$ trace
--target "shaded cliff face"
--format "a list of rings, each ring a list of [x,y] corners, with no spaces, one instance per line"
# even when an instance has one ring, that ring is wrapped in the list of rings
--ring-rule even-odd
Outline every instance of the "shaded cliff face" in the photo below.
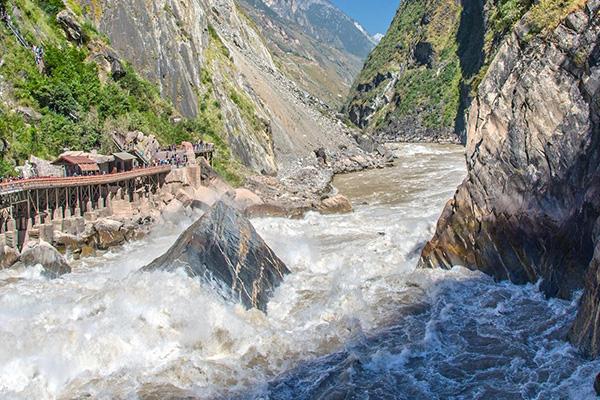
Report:
[[[184,115],[218,119],[217,123],[222,125],[220,130],[235,156],[253,171],[274,174],[281,168],[289,165],[299,157],[308,156],[318,147],[335,148],[341,143],[352,147],[352,142],[345,128],[338,123],[337,119],[324,112],[319,101],[301,89],[278,70],[268,49],[255,29],[255,25],[240,11],[232,0],[182,0],[124,1],[84,2],[87,13],[110,38],[112,46],[148,77],[160,84],[163,95],[169,97]]]
[[[600,22],[598,1],[590,1],[544,35],[534,35],[535,23],[529,13],[500,48],[480,86],[469,115],[467,154],[468,176],[446,207],[438,224],[435,236],[424,248],[421,266],[449,268],[457,264],[480,270],[499,279],[507,279],[519,283],[542,281],[541,288],[547,295],[567,297],[584,285],[585,275],[597,245],[600,210]],[[591,354],[598,355],[598,339],[593,339],[599,322],[590,317],[598,313],[597,261],[592,266],[587,283],[587,294],[571,338]],[[532,9],[531,16],[544,15],[538,10]]]

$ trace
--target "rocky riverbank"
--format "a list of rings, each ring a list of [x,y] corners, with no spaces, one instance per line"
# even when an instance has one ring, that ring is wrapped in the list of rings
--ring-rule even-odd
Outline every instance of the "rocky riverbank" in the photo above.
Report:
[[[59,224],[48,224],[32,227],[28,246],[37,250],[27,256],[7,246],[0,246],[1,269],[41,264],[46,268],[50,276],[55,277],[70,271],[67,261],[96,256],[115,247],[144,238],[157,226],[178,220],[183,215],[200,216],[218,202],[222,201],[249,217],[273,216],[299,218],[309,211],[317,211],[323,213],[346,213],[352,211],[352,205],[346,197],[339,195],[331,183],[335,174],[384,167],[392,162],[394,156],[386,147],[380,146],[379,150],[368,152],[361,149],[341,149],[339,153],[322,150],[315,152],[314,157],[298,160],[296,168],[289,168],[278,177],[262,176],[249,177],[243,187],[236,189],[229,185],[204,161],[201,166],[191,166],[173,170],[165,179],[165,185],[155,194],[137,194],[133,202],[123,198],[119,191],[110,198],[110,206],[83,217],[72,216],[61,220]]]

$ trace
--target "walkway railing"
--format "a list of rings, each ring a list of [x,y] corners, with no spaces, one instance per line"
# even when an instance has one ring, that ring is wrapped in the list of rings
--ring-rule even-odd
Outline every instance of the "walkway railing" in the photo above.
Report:
[[[166,173],[170,173],[172,166],[158,166],[154,167],[142,168],[126,172],[102,175],[83,176],[75,177],[46,177],[25,179],[9,182],[0,183],[0,195],[14,193],[19,191],[63,187],[69,187],[91,185],[97,185],[113,183],[135,178]]]
[[[0,6],[0,20],[3,21],[8,28],[13,34],[16,38],[20,45],[29,50],[33,52],[36,64],[42,73],[44,69],[43,50],[41,47],[31,46],[22,35],[17,27],[13,24],[12,19],[10,15],[4,6]]]

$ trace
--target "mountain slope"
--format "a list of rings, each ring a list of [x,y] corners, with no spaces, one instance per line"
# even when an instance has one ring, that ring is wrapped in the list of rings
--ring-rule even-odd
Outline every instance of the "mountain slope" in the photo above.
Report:
[[[0,134],[11,148],[2,155],[7,170],[31,154],[52,157],[66,147],[88,150],[102,146],[114,131],[139,131],[154,135],[164,144],[206,137],[219,145],[220,171],[239,183],[243,175],[254,173],[275,174],[282,168],[291,168],[299,158],[314,157],[314,150],[322,147],[337,153],[344,149],[358,148],[350,131],[317,100],[280,72],[254,25],[236,6],[232,0],[158,0],[108,1],[8,0],[8,8],[14,22],[33,45],[44,46],[53,65],[43,73],[36,68],[31,51],[20,47],[7,26],[0,26],[0,46],[3,50],[0,65],[0,106],[7,117],[0,119]],[[122,59],[127,70],[126,78],[119,80],[110,76],[111,64]],[[63,27],[56,17],[64,11],[69,16]],[[71,38],[71,24],[78,27],[81,37]],[[38,148],[37,136],[45,139]]]
[[[530,0],[499,0],[494,2],[487,0],[464,1],[444,0],[407,0],[402,2],[388,32],[368,58],[351,91],[344,111],[355,125],[386,140],[403,141],[464,141],[465,111],[469,105],[471,91],[475,89],[503,37],[521,17],[531,4]]]
[[[326,0],[262,0],[280,16],[296,23],[302,27],[304,31],[316,39],[361,58],[366,57],[372,49],[375,43],[373,38],[368,35],[360,25]]]
[[[373,39],[359,29],[353,21],[339,10],[328,3],[305,0],[294,4],[287,2],[280,2],[260,0],[237,0],[245,12],[255,23],[257,29],[265,39],[278,67],[302,88],[323,101],[336,106],[340,106],[352,83],[362,67],[364,60],[374,45]]]
[[[110,1],[106,0],[81,4],[95,20],[101,31],[107,34],[116,50],[125,56],[150,79],[158,81],[164,91],[182,110],[189,109],[193,111],[195,99],[210,96],[209,104],[219,104],[223,119],[223,135],[237,157],[256,171],[271,174],[302,157],[314,156],[313,150],[323,147],[337,151],[340,142],[350,147],[355,145],[340,122],[322,109],[319,103],[278,70],[268,49],[255,29],[255,25],[241,12],[232,0],[167,1],[161,0]],[[209,41],[219,43],[218,51],[206,51]],[[137,45],[143,39],[145,46]]]

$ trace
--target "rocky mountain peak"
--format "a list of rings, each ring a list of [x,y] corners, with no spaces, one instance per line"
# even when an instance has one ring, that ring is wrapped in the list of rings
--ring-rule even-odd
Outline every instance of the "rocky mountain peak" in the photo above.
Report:
[[[281,17],[299,24],[307,34],[361,58],[365,58],[378,42],[366,32],[359,24],[330,2],[326,0],[258,0],[267,6]]]

